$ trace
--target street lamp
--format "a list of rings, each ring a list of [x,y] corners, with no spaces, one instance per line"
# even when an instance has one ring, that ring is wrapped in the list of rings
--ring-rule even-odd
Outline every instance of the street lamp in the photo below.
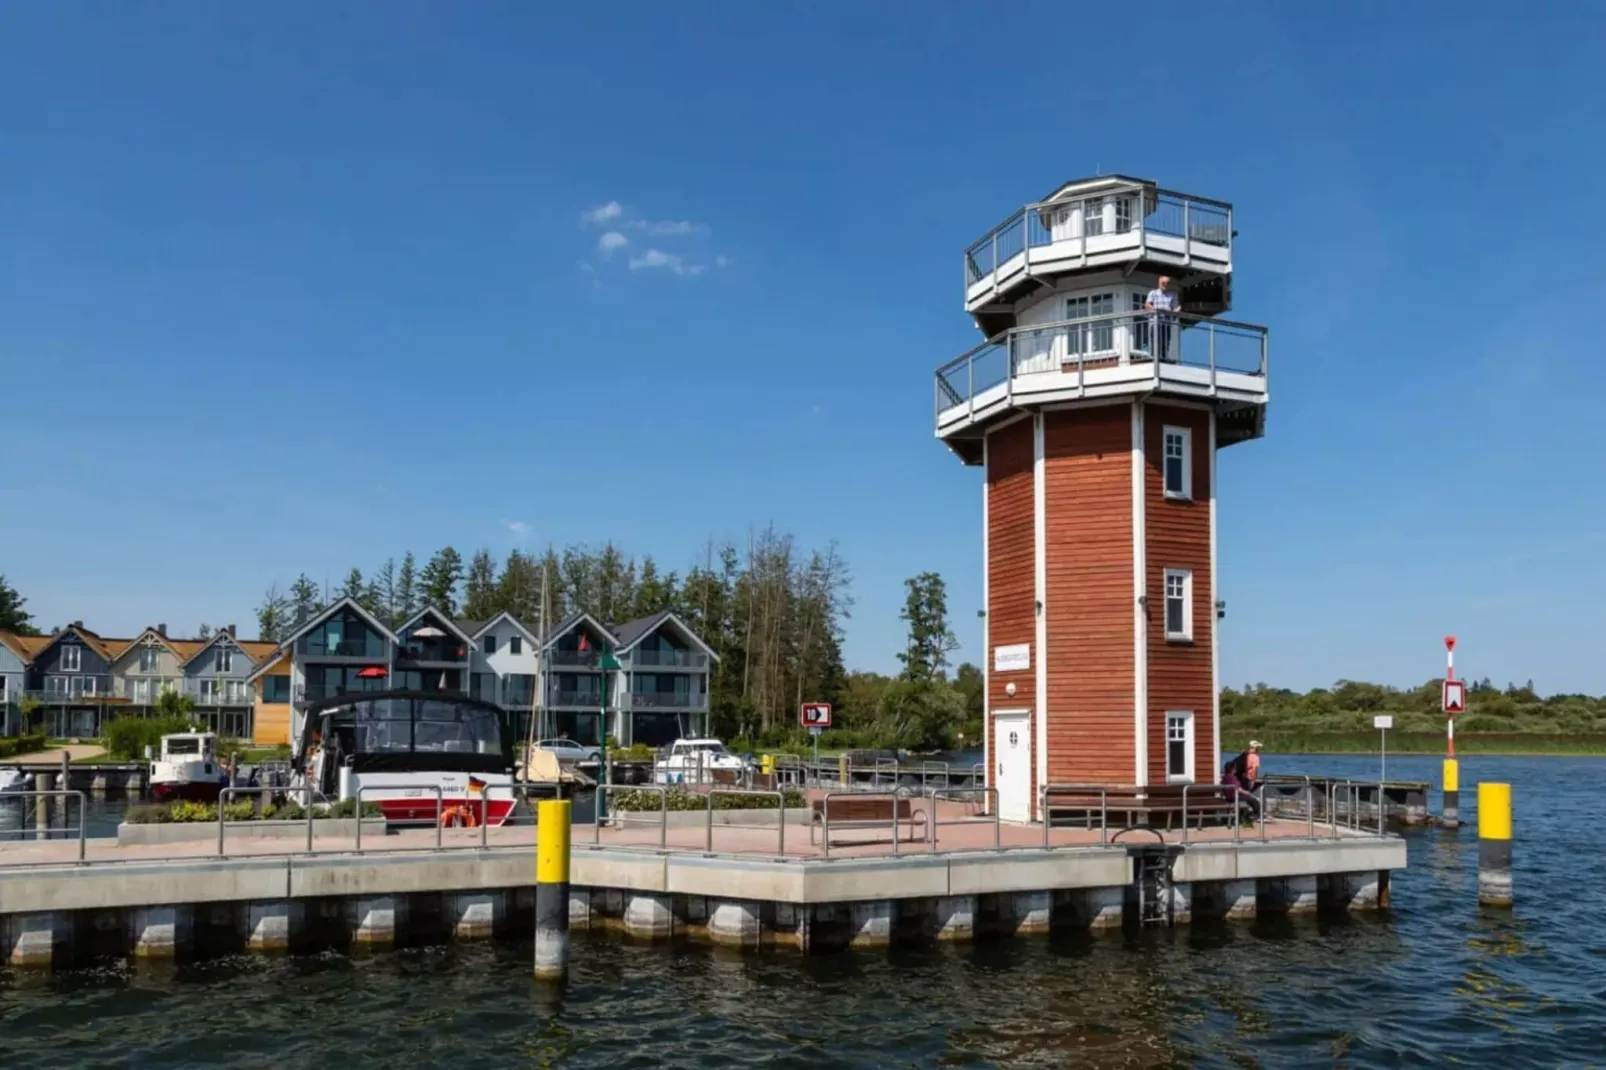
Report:
[[[609,782],[609,765],[607,709],[607,700],[610,681],[609,673],[618,671],[621,667],[610,651],[605,641],[598,662],[598,668],[602,675],[600,691],[600,725],[601,729],[600,784],[597,794],[596,821],[599,827],[607,816],[606,793]]]

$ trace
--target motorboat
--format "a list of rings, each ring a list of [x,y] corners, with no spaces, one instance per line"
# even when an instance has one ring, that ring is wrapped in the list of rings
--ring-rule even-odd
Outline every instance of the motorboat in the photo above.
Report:
[[[227,772],[217,760],[217,736],[208,732],[181,732],[161,736],[159,754],[151,763],[150,786],[153,797],[159,803],[181,800],[204,802],[216,802],[228,781]]]
[[[290,801],[302,801],[310,787],[314,803],[352,800],[379,805],[387,822],[499,826],[507,821],[515,809],[513,741],[507,715],[500,707],[455,692],[379,691],[344,694],[315,702],[306,707],[299,746],[291,771]]]
[[[653,782],[659,784],[698,784],[739,779],[749,769],[749,763],[741,757],[728,751],[721,740],[710,738],[677,739],[665,754],[654,763]]]

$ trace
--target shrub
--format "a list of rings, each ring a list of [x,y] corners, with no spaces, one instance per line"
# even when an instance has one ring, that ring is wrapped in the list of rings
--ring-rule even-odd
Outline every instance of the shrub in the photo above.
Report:
[[[8,758],[35,753],[44,750],[47,744],[47,738],[42,734],[31,734],[8,739],[0,739],[0,758]]]
[[[215,823],[218,818],[216,804],[179,800],[164,804],[141,804],[129,807],[123,820],[132,824]],[[278,807],[267,805],[260,816],[260,820],[305,820],[306,812],[299,804],[288,803]],[[225,804],[223,817],[229,822],[259,820],[250,799],[244,799]],[[351,818],[355,808],[355,800],[348,800],[331,806],[314,808],[314,819],[335,818]],[[376,803],[364,802],[362,809],[364,817],[381,817],[383,812]]]
[[[131,761],[143,760],[145,747],[150,746],[153,753],[158,752],[162,735],[188,731],[191,727],[190,721],[181,715],[148,717],[124,717],[111,721],[103,727],[102,743],[113,757]]]
[[[660,808],[660,795],[657,791],[633,790],[618,793],[609,802],[615,810],[630,812],[657,812]],[[682,788],[673,788],[664,793],[662,806],[669,811],[699,811],[708,809],[709,802],[707,794]],[[713,797],[713,809],[720,810],[775,809],[775,799],[761,795],[739,795],[721,794]],[[783,794],[787,808],[796,808],[808,805],[804,794],[796,789],[789,789]]]

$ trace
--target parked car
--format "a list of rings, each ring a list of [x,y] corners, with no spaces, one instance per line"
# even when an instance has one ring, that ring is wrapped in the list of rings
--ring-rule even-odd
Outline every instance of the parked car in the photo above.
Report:
[[[569,739],[550,739],[537,741],[534,747],[553,753],[560,762],[591,762],[600,761],[601,748],[597,746],[585,745]]]

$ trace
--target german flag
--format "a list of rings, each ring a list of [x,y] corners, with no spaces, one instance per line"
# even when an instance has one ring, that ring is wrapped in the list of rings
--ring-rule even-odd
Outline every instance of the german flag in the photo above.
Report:
[[[486,787],[486,782],[471,775],[468,777],[467,794],[483,794]]]

